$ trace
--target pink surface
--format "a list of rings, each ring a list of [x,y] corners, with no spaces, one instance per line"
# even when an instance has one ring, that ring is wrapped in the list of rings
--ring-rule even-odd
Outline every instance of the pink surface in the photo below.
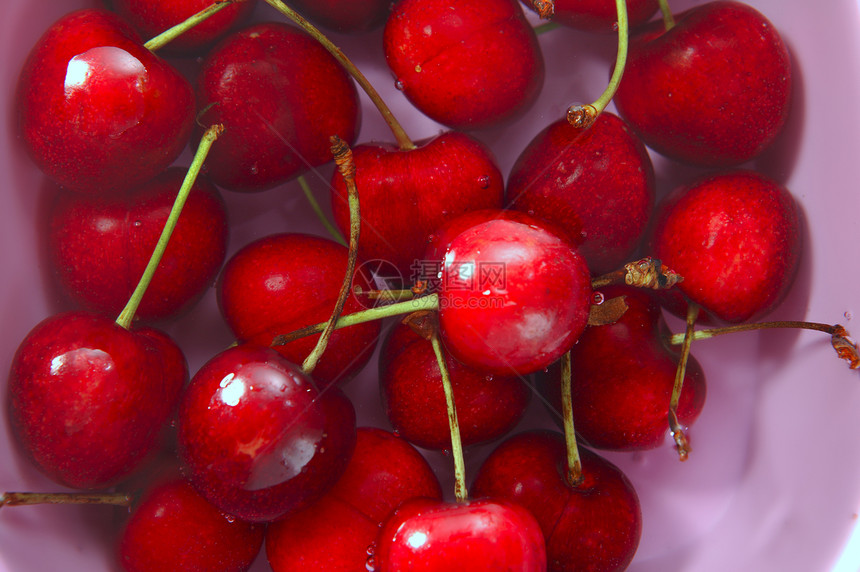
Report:
[[[850,543],[860,509],[860,378],[832,355],[826,335],[772,331],[764,334],[750,333],[698,343],[693,350],[709,378],[709,395],[702,416],[691,431],[694,449],[688,462],[681,465],[670,446],[640,455],[609,455],[633,480],[643,503],[644,534],[632,571],[843,571],[860,569],[860,538]],[[783,183],[801,203],[807,224],[801,271],[793,291],[773,317],[844,324],[860,333],[860,268],[858,254],[860,200],[854,170],[860,157],[860,45],[858,3],[854,0],[834,0],[825,4],[760,0],[749,2],[770,18],[786,39],[795,62],[795,106],[785,133],[766,155],[751,165]],[[5,273],[0,285],[0,368],[6,371],[18,343],[39,320],[67,306],[49,283],[50,273],[42,252],[40,213],[53,190],[16,143],[12,93],[24,57],[43,30],[66,11],[89,4],[83,1],[34,2],[7,0],[0,23],[2,103],[4,131],[0,144],[0,190],[6,202],[0,212],[0,262]],[[111,535],[120,521],[112,509],[93,507],[26,507],[0,510],[0,571],[112,570]],[[508,127],[476,133],[495,150],[504,174],[531,137],[561,115],[570,104],[591,101],[602,91],[615,50],[613,38],[559,29],[540,37],[547,62],[547,81],[539,101],[528,115]],[[230,252],[269,232],[284,230],[325,233],[310,213],[296,183],[257,195],[225,194],[233,225]],[[381,62],[380,32],[365,37],[332,37],[376,85],[415,140],[435,134],[441,127],[410,108]],[[231,340],[210,293],[192,313],[168,328],[187,352],[192,372]],[[20,458],[4,421],[0,429],[0,491],[58,489]],[[345,388],[356,401],[359,424],[387,427],[380,408],[374,368],[370,368]],[[699,173],[654,156],[661,194]],[[393,140],[387,129],[364,97],[364,120],[360,140]],[[447,491],[453,490],[447,458],[430,454]],[[308,179],[324,203],[330,166]],[[520,427],[549,424],[542,405],[535,399],[529,420]],[[472,472],[489,449],[476,449],[469,461]],[[258,8],[258,17],[280,18],[266,6]],[[696,3],[689,0],[671,0],[675,11]],[[267,569],[262,558],[254,570]]]

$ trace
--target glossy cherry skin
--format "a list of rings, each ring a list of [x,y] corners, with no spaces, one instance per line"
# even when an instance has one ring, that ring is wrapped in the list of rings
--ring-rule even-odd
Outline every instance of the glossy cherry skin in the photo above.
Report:
[[[171,168],[143,186],[108,197],[95,197],[72,193],[58,193],[49,216],[48,249],[58,282],[73,299],[87,309],[113,315],[121,312],[137,285],[159,239],[185,175],[185,169]],[[162,259],[136,313],[136,317],[146,321],[161,320],[177,316],[196,302],[212,284],[225,258],[229,232],[226,208],[218,190],[204,178],[198,178],[187,199]]]
[[[592,32],[613,33],[617,32],[617,10],[614,2],[608,2],[601,0],[554,0],[554,14],[551,19],[552,21],[574,29]],[[627,0],[627,14],[629,27],[633,28],[644,24],[654,15],[658,8],[658,0]],[[532,0],[522,0],[523,4],[534,11]]]
[[[471,489],[473,495],[485,495],[508,500],[524,507],[536,518],[545,536],[549,571],[580,571],[597,572],[624,570],[630,563],[638,547],[642,529],[642,517],[638,497],[629,480],[617,467],[585,448],[579,447],[584,482],[576,486],[569,485],[564,474],[567,466],[564,438],[561,434],[547,431],[533,431],[519,434],[506,440],[491,453],[477,473]]]
[[[46,174],[63,186],[80,192],[105,194],[141,184],[161,172],[177,158],[189,141],[194,113],[194,99],[190,85],[179,73],[143,46],[139,37],[128,25],[110,12],[88,9],[71,13],[57,21],[32,49],[19,78],[17,106],[21,138],[34,161]]]
[[[540,226],[499,219],[476,225],[459,234],[449,245],[442,266],[439,316],[443,342],[453,356],[466,364],[489,373],[526,375],[547,367],[573,346],[586,325],[590,309],[591,287],[589,272],[584,260],[566,240]]]
[[[10,424],[25,452],[45,475],[62,485],[80,489],[106,488],[126,478],[146,460],[160,444],[165,426],[175,411],[180,392],[188,377],[185,359],[178,347],[166,334],[145,327],[129,332],[107,317],[84,312],[69,312],[49,317],[33,328],[20,345],[13,359],[7,388]]]
[[[422,448],[441,450],[452,447],[446,402],[438,363],[431,344],[413,331],[408,325],[400,324],[392,329],[380,352],[379,377],[384,410],[395,431],[410,442]],[[493,440],[506,434],[520,421],[530,400],[531,392],[519,377],[489,374],[464,365],[448,356],[446,359],[455,400],[462,444],[466,446]]]
[[[593,274],[597,275],[616,270],[629,261],[643,239],[655,203],[655,181],[653,167],[644,146],[621,119],[605,111],[591,128],[584,130],[573,127],[564,119],[555,121],[534,137],[515,162],[508,179],[506,199],[509,207],[555,223],[570,234]]]
[[[652,243],[653,254],[685,279],[677,286],[684,294],[720,320],[734,323],[754,320],[766,314],[782,300],[797,273],[801,243],[800,213],[796,203],[788,191],[776,182],[756,172],[741,170],[705,176],[676,189],[661,201],[656,210]]]
[[[211,0],[165,0],[161,1],[143,0],[110,0],[113,10],[134,27],[143,38],[150,39],[179,24],[212,4]],[[193,55],[201,52],[225,35],[233,28],[246,20],[254,10],[258,0],[244,0],[226,7],[185,32],[162,48],[165,53],[180,55]]]
[[[352,150],[356,166],[356,185],[359,190],[361,204],[362,228],[359,244],[359,256],[366,260],[385,260],[396,266],[407,285],[412,285],[420,272],[427,242],[434,231],[448,220],[468,211],[502,207],[504,191],[503,177],[492,152],[483,144],[466,134],[448,131],[418,144],[418,149],[401,150],[390,144],[362,144]],[[348,233],[349,213],[346,188],[342,175],[337,170],[332,177],[331,194],[334,219],[343,233]]]
[[[357,91],[352,79],[343,68],[318,42],[296,27],[274,22],[251,25],[225,38],[205,57],[196,85],[201,125],[224,124],[225,131],[213,145],[206,166],[216,184],[229,190],[249,192],[265,190],[290,180],[311,168],[332,161],[330,137],[336,135],[349,144],[354,142],[360,126],[360,110]]]
[[[456,129],[475,129],[501,125],[514,119],[534,102],[543,84],[545,72],[543,58],[535,35],[516,0],[465,0],[453,4],[446,0],[401,0],[394,7],[384,29],[384,50],[387,63],[396,79],[397,85],[417,108],[433,120]]]
[[[665,444],[670,432],[667,418],[681,346],[670,347],[667,338],[669,333],[658,304],[644,290],[616,285],[599,289],[606,299],[624,295],[628,309],[616,323],[588,327],[571,350],[571,388],[573,416],[578,437],[590,447],[626,451],[653,449]],[[689,356],[677,411],[678,419],[682,426],[691,426],[702,411],[706,396],[706,382],[703,370],[693,356]],[[543,377],[548,401],[561,412],[561,368],[555,363]]]
[[[218,284],[218,297],[220,309],[229,327],[240,340],[269,345],[275,336],[330,320],[347,269],[347,249],[331,240],[310,235],[285,233],[267,236],[248,244],[232,256],[225,265]],[[343,384],[349,380],[371,359],[381,328],[379,320],[333,331],[325,352],[313,372],[315,381],[321,388],[333,383]],[[315,335],[277,346],[276,350],[295,363],[300,363],[311,353],[320,336]],[[352,292],[344,305],[343,315],[366,309]],[[367,290],[370,284],[357,271],[353,278],[355,285]]]
[[[402,504],[385,523],[380,532],[373,556],[371,569],[377,572],[408,570],[419,572],[442,572],[450,570],[540,572],[546,570],[546,553],[543,535],[534,517],[521,506],[505,500],[484,498],[460,503],[443,503],[428,499],[413,499]]]
[[[337,388],[330,387],[323,393],[319,392],[310,377],[274,350],[266,347],[244,344],[222,351],[203,366],[192,379],[182,398],[179,414],[179,453],[190,481],[207,500],[226,513],[253,522],[271,521],[303,508],[324,494],[343,473],[355,444],[355,413],[351,403]]]
[[[356,447],[343,476],[325,496],[304,510],[270,524],[266,534],[266,555],[274,572],[306,570],[345,571],[364,570],[368,563],[368,549],[375,541],[382,523],[397,506],[408,499],[421,497],[442,501],[442,491],[433,470],[421,454],[406,441],[392,433],[377,428],[361,427],[357,430]]]
[[[328,29],[341,33],[363,33],[380,27],[384,22],[390,11],[392,3],[390,0],[294,0],[290,3],[305,17]]]
[[[703,4],[677,16],[675,26],[667,32],[660,21],[654,22],[631,37],[627,62],[622,80],[614,101],[621,116],[627,120],[647,145],[662,154],[681,161],[706,166],[724,166],[737,165],[752,159],[768,147],[782,129],[789,112],[792,87],[791,61],[786,47],[775,28],[764,16],[748,5],[731,1],[715,1]]]
[[[250,568],[261,548],[265,530],[263,525],[250,523],[226,515],[200,496],[185,479],[176,478],[151,486],[134,509],[122,529],[118,549],[120,565],[125,572],[150,572],[154,570],[179,570],[192,572],[244,572]]]

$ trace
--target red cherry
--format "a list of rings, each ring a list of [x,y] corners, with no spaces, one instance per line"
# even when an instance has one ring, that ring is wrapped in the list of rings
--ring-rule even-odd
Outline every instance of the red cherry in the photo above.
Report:
[[[301,369],[270,348],[245,344],[225,350],[206,363],[192,379],[181,401],[179,416],[179,451],[190,481],[207,500],[228,514],[254,522],[271,521],[305,507],[325,493],[342,474],[354,447],[355,437],[355,412],[350,402],[337,388],[331,387],[321,394]]]
[[[578,437],[591,447],[616,450],[639,450],[655,448],[664,444],[669,434],[668,414],[680,352],[679,346],[668,346],[668,331],[658,304],[642,289],[626,287],[606,287],[599,289],[606,299],[624,295],[628,309],[616,323],[588,327],[571,350],[571,388],[573,416]],[[677,411],[678,420],[682,426],[690,426],[702,411],[706,395],[705,376],[698,362],[690,355]],[[550,401],[557,411],[561,411],[561,370],[559,364],[554,364],[545,377],[546,389]]]
[[[332,161],[329,137],[336,135],[351,145],[356,139],[360,123],[360,109],[356,88],[351,78],[335,59],[316,40],[297,28],[284,24],[271,22],[253,25],[229,36],[220,42],[204,60],[197,83],[197,101],[201,114],[199,120],[203,125],[223,124],[226,130],[213,145],[206,166],[215,183],[229,190],[250,192],[263,190],[279,185],[311,168]]]
[[[128,22],[145,38],[152,38],[172,27],[179,24],[212,4],[211,0],[166,0],[154,2],[150,0],[111,0],[112,9]],[[258,0],[244,0],[224,8],[179,36],[164,47],[163,52],[182,55],[189,55],[197,53],[208,47],[234,27],[247,19],[254,10]]]
[[[568,231],[594,274],[603,274],[617,269],[628,261],[638,248],[653,210],[655,195],[654,171],[648,154],[641,142],[631,133],[626,123],[613,114],[603,112],[591,128],[584,131],[574,127],[564,119],[557,120],[535,136],[514,164],[508,180],[507,199],[510,207],[552,222]]]
[[[774,26],[760,13],[748,5],[731,1],[716,1],[703,4],[678,15],[675,26],[666,31],[662,21],[655,22],[631,37],[624,75],[614,99],[619,113],[631,124],[647,145],[664,155],[686,162],[708,166],[738,165],[755,157],[768,147],[781,130],[788,115],[792,87],[790,55]]]
[[[591,571],[624,570],[630,563],[638,547],[642,529],[642,517],[638,497],[630,482],[617,467],[587,449],[579,448],[584,482],[575,486],[568,485],[565,474],[567,465],[564,438],[559,433],[534,431],[517,435],[506,440],[490,454],[476,475],[472,488],[472,495],[485,495],[509,500],[527,508],[538,521],[546,539],[548,571],[574,570]]]
[[[550,20],[575,29],[593,32],[599,32],[612,33],[617,32],[617,10],[614,3],[601,0],[554,0],[554,14]],[[628,25],[632,28],[646,23],[657,10],[659,5],[657,0],[627,0]],[[523,4],[533,10],[533,0],[522,0]]]
[[[736,171],[706,176],[676,189],[657,206],[652,243],[654,255],[685,279],[676,286],[692,300],[719,319],[728,322],[742,322],[759,318],[775,307],[785,295],[797,272],[801,238],[799,209],[788,191],[767,177],[751,171]]]
[[[119,544],[119,560],[125,572],[150,572],[156,570],[177,570],[201,572],[244,572],[250,568],[261,548],[265,529],[262,525],[249,523],[224,514],[198,494],[185,479],[173,479],[151,487],[135,508],[123,528]]]
[[[372,559],[372,568],[379,572],[407,570],[432,572],[444,572],[450,570],[540,572],[546,570],[546,554],[543,534],[533,516],[519,505],[501,499],[481,499],[458,503],[442,503],[428,499],[413,499],[402,504],[385,523],[379,534],[378,541]]]
[[[12,363],[8,386],[10,423],[19,441],[38,468],[56,482],[73,488],[88,489],[108,487],[128,476],[161,444],[162,433],[169,418],[174,412],[180,392],[188,376],[185,358],[172,340],[158,330],[143,328],[129,332],[108,318],[83,312],[70,312],[49,317],[33,328],[18,348]]]
[[[424,448],[441,450],[451,448],[451,439],[446,402],[438,363],[431,344],[415,333],[408,325],[401,324],[392,329],[380,352],[379,378],[385,412],[395,431],[413,444]],[[466,446],[493,440],[509,432],[521,419],[530,400],[531,392],[519,377],[488,374],[464,365],[451,358],[447,362],[455,401],[462,444]]]
[[[46,32],[32,50],[19,78],[18,91],[18,110],[22,139],[35,162],[45,173],[63,186],[82,192],[102,194],[139,185],[162,171],[176,159],[186,146],[192,128],[194,101],[190,85],[179,73],[144,47],[136,33],[113,13],[97,10],[81,10],[63,17]]]
[[[390,12],[392,0],[293,0],[292,5],[306,17],[324,27],[340,33],[361,33],[369,31],[381,26]]]
[[[397,85],[417,108],[433,120],[453,128],[472,129],[496,126],[512,120],[530,106],[536,98],[544,82],[544,63],[536,37],[516,0],[464,0],[453,4],[447,0],[401,0],[394,7],[384,29],[384,48],[386,60],[397,81]]]
[[[331,316],[347,267],[347,249],[332,241],[316,236],[297,234],[276,234],[252,242],[233,255],[225,265],[219,281],[218,290],[220,308],[229,328],[241,340],[269,346],[275,336],[288,333],[306,326],[327,321]],[[334,331],[324,354],[314,370],[314,378],[321,387],[334,383],[343,384],[353,377],[371,358],[382,325],[376,321]],[[300,363],[311,353],[319,338],[317,334],[274,348],[295,363]],[[347,314],[365,309],[354,294],[349,294],[342,313]],[[367,291],[369,285],[360,274],[355,274],[354,283]]]
[[[361,199],[362,228],[359,244],[359,256],[366,260],[383,260],[395,265],[407,284],[413,283],[430,235],[447,220],[467,211],[501,207],[504,193],[503,177],[492,154],[485,145],[465,134],[449,131],[420,143],[417,149],[401,150],[392,145],[359,145],[353,151],[356,168],[356,183]],[[344,233],[348,233],[349,219],[346,188],[342,175],[336,170],[332,180],[332,207],[335,220]]]
[[[87,309],[117,315],[123,310],[149,261],[185,176],[185,169],[171,168],[141,187],[109,197],[96,197],[67,193],[58,194],[50,214],[48,248],[60,285],[79,303]],[[165,253],[136,313],[137,317],[144,320],[157,320],[176,316],[197,301],[212,283],[225,258],[228,236],[226,208],[217,188],[199,177],[187,199]]]
[[[584,260],[568,242],[540,226],[500,219],[479,224],[461,233],[450,243],[442,265],[439,319],[443,341],[452,355],[467,365],[492,373],[525,375],[548,367],[571,347],[585,328],[590,308],[591,289],[589,272]]]
[[[369,547],[375,541],[382,523],[399,504],[411,498],[424,497],[441,501],[442,492],[433,470],[421,454],[404,440],[389,432],[374,428],[358,428],[355,450],[342,477],[324,497],[300,512],[270,524],[266,536],[266,552],[270,566],[276,572],[295,570],[363,570],[367,564]]]

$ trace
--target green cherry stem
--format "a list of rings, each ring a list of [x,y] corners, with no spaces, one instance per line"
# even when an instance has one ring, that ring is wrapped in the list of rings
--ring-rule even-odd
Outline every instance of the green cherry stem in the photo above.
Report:
[[[184,21],[154,37],[145,43],[144,46],[151,51],[156,51],[175,39],[198,24],[231,4],[246,0],[216,0],[213,4],[193,15]]]
[[[321,206],[314,195],[304,175],[298,175],[297,180],[308,202],[319,220],[333,239],[343,246],[349,246],[340,232],[328,219],[323,211]]]
[[[693,339],[693,329],[699,313],[699,306],[691,302],[688,307],[685,332],[679,361],[674,382],[673,391],[671,395],[668,416],[670,431],[675,441],[680,461],[687,461],[690,450],[689,443],[683,428],[678,420],[677,412],[691,346]]]
[[[347,188],[350,219],[350,232],[348,257],[346,273],[331,317],[327,323],[315,347],[302,364],[302,370],[308,374],[312,373],[326,348],[345,303],[351,291],[351,286],[356,264],[358,243],[360,232],[360,212],[358,195],[355,180],[355,166],[351,149],[344,140],[337,136],[332,136],[330,140],[331,144],[331,150],[335,163],[343,178]]]
[[[444,351],[439,340],[438,327],[434,327],[430,339],[437,361],[440,370],[446,402],[451,440],[451,451],[454,465],[455,485],[455,498],[457,502],[465,502],[468,498],[465,475],[465,465],[458,419],[451,382]]]
[[[211,147],[214,142],[224,129],[222,125],[213,125],[204,134],[172,207],[167,220],[150,259],[137,286],[133,292],[128,302],[118,317],[116,323],[125,329],[129,329],[142,299],[162,258],[169,241],[188,196],[194,184]]]
[[[629,30],[626,0],[616,0],[616,6],[618,21],[618,45],[614,69],[608,85],[599,98],[591,104],[571,106],[567,112],[567,121],[572,125],[580,129],[587,129],[595,122],[600,113],[602,113],[614,96],[620,83],[626,64],[629,40]]]
[[[581,462],[576,439],[572,407],[571,374],[571,355],[569,351],[563,355],[561,362],[562,415],[567,456],[567,463],[566,480],[569,486],[576,487],[582,483],[583,479]]]
[[[0,494],[0,507],[45,504],[91,504],[125,506],[131,506],[133,498],[129,493],[44,493],[22,492],[7,492]]]
[[[673,16],[671,10],[668,5],[668,0],[658,0],[659,7],[661,12],[664,23],[664,27],[666,31],[667,31],[673,28],[675,24],[675,21]]]
[[[299,26],[320,43],[348,72],[365,92],[380,113],[391,130],[400,149],[405,151],[414,149],[417,147],[408,136],[387,105],[377,91],[358,68],[351,62],[339,48],[335,45],[319,30],[294,10],[279,0],[265,0],[268,4]]]

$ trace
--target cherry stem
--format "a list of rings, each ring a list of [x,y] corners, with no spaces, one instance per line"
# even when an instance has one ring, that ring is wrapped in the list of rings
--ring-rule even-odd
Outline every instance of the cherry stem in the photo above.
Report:
[[[353,293],[358,297],[365,297],[372,300],[380,300],[390,302],[409,300],[413,299],[416,295],[412,289],[400,290],[363,290],[360,286],[356,285],[353,289]]]
[[[206,19],[225,8],[231,4],[246,0],[216,0],[213,4],[193,15],[184,21],[154,37],[145,43],[144,46],[151,51],[156,51]]]
[[[583,483],[582,467],[576,439],[572,406],[571,375],[571,355],[569,351],[563,355],[561,363],[562,414],[567,456],[567,465],[566,480],[569,486],[576,487]]]
[[[547,19],[551,18],[554,14],[554,0],[532,0],[532,5],[538,14],[541,19]]]
[[[194,157],[177,195],[154,250],[137,286],[133,292],[128,302],[117,318],[116,323],[125,329],[129,329],[135,314],[157,268],[160,263],[188,196],[195,183],[204,162],[213,143],[224,130],[223,125],[217,124],[212,126],[204,133]]]
[[[780,328],[806,329],[831,334],[831,344],[839,357],[847,361],[851,369],[860,369],[860,351],[857,346],[843,326],[838,324],[833,325],[821,323],[801,321],[772,321],[746,324],[738,324],[730,326],[695,331],[692,335],[692,340],[700,340],[709,339],[720,335],[738,332]],[[675,334],[669,338],[669,342],[674,345],[682,343],[684,338],[682,334]]]
[[[629,38],[626,0],[616,0],[616,6],[618,22],[618,46],[615,65],[608,85],[599,98],[591,104],[571,106],[567,112],[567,120],[570,124],[579,129],[586,129],[592,126],[598,117],[605,109],[614,96],[620,83],[626,64]]]
[[[456,407],[449,373],[444,352],[439,340],[438,326],[433,328],[430,339],[437,361],[440,370],[446,402],[451,440],[451,451],[454,463],[455,489],[455,498],[457,502],[464,502],[468,500],[465,476],[465,465]]]
[[[299,26],[320,43],[349,73],[366,93],[378,110],[391,130],[401,151],[411,150],[417,148],[377,91],[358,68],[348,59],[342,51],[314,26],[299,14],[279,0],[265,0],[268,4]]]
[[[675,24],[675,21],[670,8],[669,8],[667,0],[658,0],[659,7],[663,17],[664,25],[665,30],[667,31],[673,28]]]
[[[660,260],[648,257],[625,264],[623,268],[597,277],[592,280],[592,288],[595,289],[614,284],[624,283],[631,287],[648,288],[657,290],[670,288],[683,280],[682,276],[662,264]]]
[[[407,314],[422,310],[439,310],[439,299],[437,293],[426,296],[389,305],[377,307],[341,316],[336,321],[333,329],[338,329],[389,317]],[[295,340],[322,332],[329,322],[324,322],[302,328],[289,333],[277,336],[273,339],[271,346],[283,345]]]
[[[693,329],[699,313],[699,305],[690,302],[688,309],[683,344],[674,382],[673,391],[671,395],[668,416],[670,431],[675,441],[680,461],[687,461],[690,449],[688,440],[683,428],[680,424],[677,415],[677,411],[686,371],[687,364],[693,339]]]
[[[308,183],[303,175],[298,175],[297,180],[308,202],[319,220],[333,239],[343,246],[347,246],[347,242],[339,231],[328,219],[321,206],[314,195]]]
[[[360,212],[358,196],[355,181],[355,165],[352,152],[347,143],[338,136],[332,136],[330,140],[331,144],[331,150],[335,163],[343,178],[347,188],[350,219],[350,231],[348,257],[346,273],[331,317],[327,323],[315,347],[302,364],[302,370],[307,374],[311,374],[326,348],[345,303],[351,291],[351,286],[356,264],[358,243],[360,232]]]
[[[548,21],[550,22],[545,22],[538,25],[533,28],[534,33],[538,36],[553,30],[560,27],[561,25],[553,21]]]
[[[21,492],[7,492],[0,494],[0,507],[45,504],[91,504],[125,506],[130,506],[133,500],[131,495],[127,493],[43,493]]]

